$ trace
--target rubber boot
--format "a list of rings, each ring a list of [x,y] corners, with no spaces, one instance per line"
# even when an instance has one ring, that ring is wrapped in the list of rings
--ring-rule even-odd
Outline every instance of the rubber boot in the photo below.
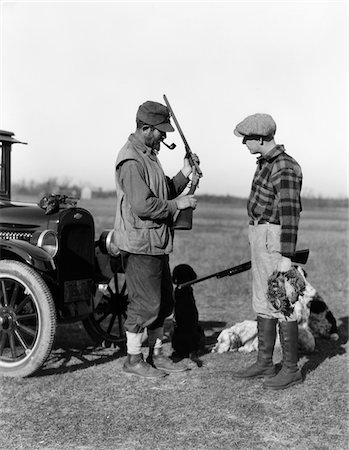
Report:
[[[126,360],[123,366],[123,371],[129,374],[137,375],[137,376],[145,378],[160,378],[166,376],[165,372],[157,369],[143,360],[143,355],[141,354],[133,355],[128,353]]]
[[[257,361],[246,369],[244,370],[233,373],[233,378],[243,378],[247,379],[254,378],[261,378],[267,376],[274,376],[276,372],[273,363],[273,354],[276,337],[276,329],[277,319],[273,318],[265,318],[257,315],[258,344],[258,350]]]
[[[286,322],[288,321],[284,321],[279,324],[280,332],[280,339],[283,352],[282,368],[281,369],[276,376],[265,381],[262,387],[270,389],[277,390],[285,389],[303,382],[302,375],[297,363],[298,361],[298,325],[296,321]]]
[[[173,373],[182,372],[188,370],[188,366],[183,363],[185,362],[180,361],[175,363],[168,357],[164,355],[161,348],[155,349],[151,347],[149,350],[149,354],[146,360],[148,363],[157,369],[164,371],[168,373]]]

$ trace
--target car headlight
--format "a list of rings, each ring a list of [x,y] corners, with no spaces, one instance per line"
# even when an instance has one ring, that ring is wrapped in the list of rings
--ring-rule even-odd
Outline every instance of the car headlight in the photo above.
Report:
[[[33,244],[41,248],[47,252],[52,257],[53,257],[57,254],[58,248],[58,238],[56,232],[52,230],[45,230],[41,232],[35,232],[32,237],[30,241]]]
[[[103,254],[108,254],[111,256],[117,256],[121,253],[120,252],[118,248],[114,243],[113,236],[114,232],[113,228],[112,230],[106,230],[101,233],[98,243],[98,245],[100,249]]]

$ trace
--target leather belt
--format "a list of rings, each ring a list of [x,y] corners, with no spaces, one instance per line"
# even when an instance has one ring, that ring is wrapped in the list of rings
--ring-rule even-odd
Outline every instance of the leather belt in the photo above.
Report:
[[[278,222],[272,221],[268,221],[264,219],[250,219],[250,220],[249,224],[251,225],[268,224],[280,225],[280,223]]]

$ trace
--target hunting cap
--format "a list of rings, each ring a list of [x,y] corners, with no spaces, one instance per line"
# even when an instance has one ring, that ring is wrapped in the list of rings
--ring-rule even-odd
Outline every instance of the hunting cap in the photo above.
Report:
[[[249,136],[268,137],[272,138],[275,134],[276,130],[276,124],[273,118],[267,114],[257,113],[247,117],[241,122],[237,125],[234,131],[234,134],[239,137]]]
[[[139,106],[137,113],[136,119],[139,120],[148,125],[152,125],[153,126],[160,131],[165,132],[173,132],[174,130],[170,122],[170,117],[169,112],[167,107],[159,103],[152,101],[147,101]]]

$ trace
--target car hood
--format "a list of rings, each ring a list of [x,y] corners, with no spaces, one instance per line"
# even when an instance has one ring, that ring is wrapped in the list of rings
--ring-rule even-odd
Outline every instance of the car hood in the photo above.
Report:
[[[57,213],[50,215],[45,215],[45,211],[36,204],[34,203],[26,203],[16,202],[0,201],[0,231],[11,231],[13,230],[25,232],[33,232],[49,228],[54,230],[57,226],[57,221],[59,213]]]

